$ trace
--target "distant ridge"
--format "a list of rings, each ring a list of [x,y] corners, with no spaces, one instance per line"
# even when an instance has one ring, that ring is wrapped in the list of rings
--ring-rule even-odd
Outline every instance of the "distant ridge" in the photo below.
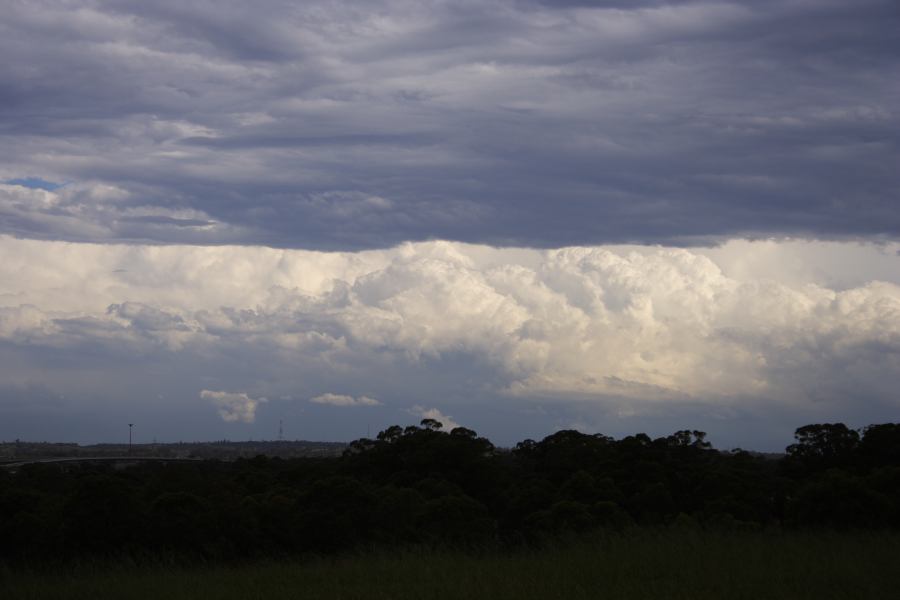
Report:
[[[120,457],[132,457],[185,459],[189,458],[229,460],[240,458],[251,458],[258,455],[285,458],[318,457],[339,456],[348,445],[341,442],[326,442],[299,440],[240,441],[218,440],[219,441],[133,444],[130,449],[127,443],[105,443],[82,445],[73,443],[29,442],[18,441],[0,443],[0,464],[22,462],[26,460],[47,459]]]

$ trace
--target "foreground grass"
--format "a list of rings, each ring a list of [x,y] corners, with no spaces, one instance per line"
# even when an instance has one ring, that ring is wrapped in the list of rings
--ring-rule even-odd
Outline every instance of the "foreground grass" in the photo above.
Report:
[[[296,562],[268,562],[232,567],[209,566],[205,567],[92,565],[53,571],[25,571],[0,568],[0,598],[7,600],[57,598],[70,600],[102,598],[164,600],[194,599],[408,599],[475,598],[524,600],[617,598],[688,599],[853,599],[894,597],[900,587],[900,533],[798,533],[776,534],[742,533],[725,534],[671,531],[652,533],[646,532],[581,541],[542,550],[514,553],[441,551],[380,553]]]

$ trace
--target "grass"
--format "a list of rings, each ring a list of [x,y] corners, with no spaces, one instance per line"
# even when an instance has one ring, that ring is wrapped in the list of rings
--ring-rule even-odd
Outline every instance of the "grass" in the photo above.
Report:
[[[528,552],[495,552],[428,551],[376,552],[330,559],[266,562],[231,567],[217,566],[196,567],[95,564],[52,571],[0,569],[0,598],[7,600],[57,598],[69,600],[113,598],[122,600],[237,599],[383,599],[387,600],[459,598],[569,600],[606,598],[625,599],[753,599],[881,599],[894,597],[900,587],[900,533],[720,533],[668,530],[584,540]]]

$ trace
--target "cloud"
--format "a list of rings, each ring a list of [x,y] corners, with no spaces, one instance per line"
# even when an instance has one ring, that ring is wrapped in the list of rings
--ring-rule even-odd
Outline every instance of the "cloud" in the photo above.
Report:
[[[366,396],[362,396],[355,398],[351,396],[330,393],[326,393],[309,399],[312,403],[329,405],[342,407],[355,406],[379,406],[383,404],[380,401]]]
[[[391,247],[404,241],[434,239],[549,248],[631,242],[691,246],[733,237],[803,236],[823,239],[898,239],[900,219],[895,207],[900,123],[895,90],[900,19],[893,0],[859,2],[511,1],[409,3],[404,0],[290,3],[274,0],[249,5],[234,1],[185,5],[174,0],[76,3],[38,0],[5,6],[0,44],[3,141],[0,148],[0,232],[37,239],[255,245],[333,250]],[[72,182],[58,189],[28,189],[37,180]]]
[[[113,241],[140,238],[162,241],[180,240],[198,243],[235,238],[236,229],[214,221],[206,213],[188,208],[171,208],[150,205],[134,206],[128,201],[132,194],[121,188],[97,183],[76,184],[59,189],[29,185],[0,183],[0,228],[8,232],[26,234],[31,237],[52,239],[58,237],[79,241]]]
[[[267,402],[267,398],[252,398],[246,393],[205,390],[200,391],[200,397],[211,401],[217,408],[219,416],[226,422],[235,422],[254,423],[258,404]]]
[[[410,414],[415,415],[424,419],[432,419],[442,423],[442,430],[448,432],[460,426],[459,423],[455,422],[452,417],[445,415],[439,410],[436,408],[426,408],[419,405],[414,405],[409,411]]]
[[[392,407],[375,405],[375,398],[392,398],[392,406],[430,406],[427,398],[440,398],[442,408],[482,429],[473,414],[522,414],[533,406],[581,407],[636,419],[686,410],[734,419],[748,411],[795,411],[823,416],[893,414],[900,370],[900,279],[895,246],[797,242],[735,242],[716,249],[692,250],[637,246],[569,247],[550,250],[502,249],[448,242],[405,244],[388,250],[331,253],[238,246],[132,246],[48,242],[0,237],[0,378],[23,390],[38,385],[67,396],[107,398],[109,403],[136,403],[129,380],[167,398],[165,410],[188,411],[200,385],[225,419],[250,421],[261,398],[304,397],[319,405],[372,406],[371,419],[390,420]],[[368,397],[321,392],[330,389],[370,389]],[[251,395],[209,390],[255,390]],[[360,411],[345,411],[343,419],[353,420]],[[558,417],[577,422],[581,414]],[[516,416],[502,427],[515,428]]]

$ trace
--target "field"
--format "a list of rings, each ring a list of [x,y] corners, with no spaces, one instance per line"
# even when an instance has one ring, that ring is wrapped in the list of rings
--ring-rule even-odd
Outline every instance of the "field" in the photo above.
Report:
[[[900,588],[900,533],[721,533],[668,529],[580,540],[538,550],[515,552],[412,551],[363,553],[336,558],[262,562],[232,566],[137,565],[125,562],[90,564],[56,569],[0,570],[0,597],[9,600],[48,598],[95,600],[100,598],[170,600],[186,598],[241,599],[411,599],[415,598],[562,599],[598,598],[707,599],[882,599],[893,597]]]

